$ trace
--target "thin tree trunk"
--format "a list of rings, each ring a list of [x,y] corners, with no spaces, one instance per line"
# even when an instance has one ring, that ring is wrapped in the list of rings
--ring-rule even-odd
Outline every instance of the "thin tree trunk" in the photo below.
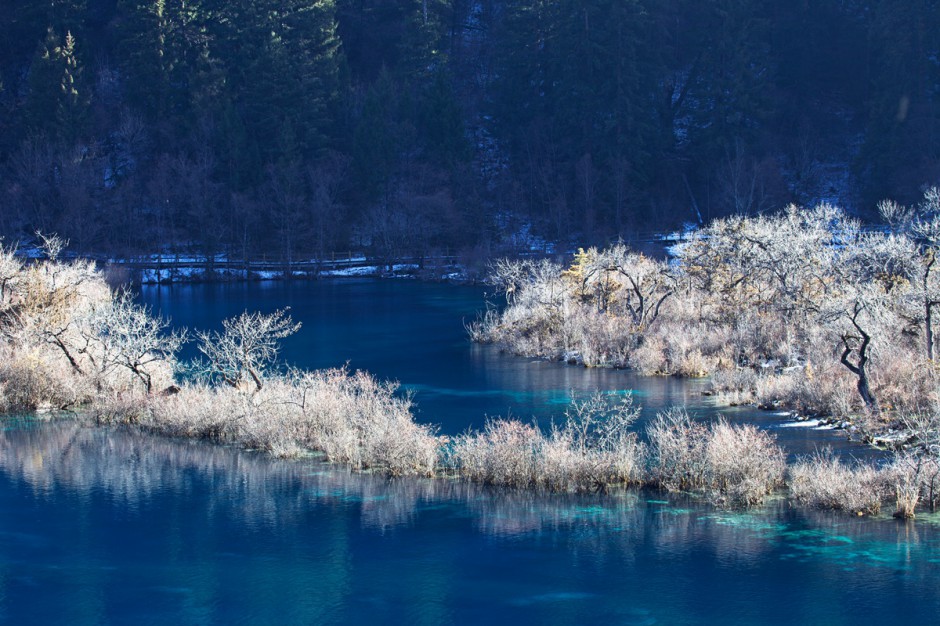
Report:
[[[868,409],[875,413],[879,413],[880,409],[877,399],[871,389],[867,369],[869,359],[867,351],[871,341],[871,337],[859,329],[855,324],[862,337],[862,341],[856,350],[859,356],[857,364],[851,363],[848,358],[853,349],[849,344],[850,337],[842,337],[845,347],[840,359],[841,363],[857,376],[857,391]]]

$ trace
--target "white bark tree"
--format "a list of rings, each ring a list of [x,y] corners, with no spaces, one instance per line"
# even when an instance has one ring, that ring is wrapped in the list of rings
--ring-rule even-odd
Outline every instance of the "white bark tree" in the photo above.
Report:
[[[209,360],[211,372],[220,377],[224,383],[239,389],[250,380],[258,391],[262,390],[265,371],[275,360],[280,350],[280,340],[294,334],[302,324],[293,322],[285,309],[269,314],[245,311],[238,316],[223,321],[223,332],[212,331],[198,333],[200,351]]]
[[[153,394],[155,378],[161,364],[172,365],[176,354],[187,339],[187,330],[170,330],[170,322],[152,315],[149,309],[134,303],[131,293],[121,292],[105,305],[96,307],[82,327],[83,345],[78,351],[92,364],[101,380],[105,381],[115,369],[123,368],[142,382],[148,394]]]

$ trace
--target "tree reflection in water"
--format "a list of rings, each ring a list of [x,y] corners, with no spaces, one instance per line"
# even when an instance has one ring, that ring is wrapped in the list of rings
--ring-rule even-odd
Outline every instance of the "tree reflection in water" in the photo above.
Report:
[[[421,523],[421,513],[445,506],[460,517],[469,517],[480,533],[507,541],[524,536],[569,543],[594,555],[615,554],[618,559],[629,559],[638,546],[649,541],[660,556],[672,558],[705,548],[719,561],[743,566],[761,559],[783,539],[799,539],[795,559],[832,552],[832,547],[862,540],[874,528],[893,531],[895,526],[884,520],[857,520],[844,514],[792,508],[783,498],[750,512],[723,511],[686,497],[628,490],[588,495],[547,494],[524,490],[498,489],[450,479],[396,479],[334,467],[317,460],[277,460],[262,454],[198,442],[163,438],[133,429],[88,427],[79,420],[45,422],[9,420],[0,435],[0,471],[29,486],[37,498],[51,497],[64,489],[79,493],[104,492],[118,505],[136,510],[159,494],[200,494],[209,499],[205,509],[237,515],[238,522],[254,526],[299,524],[314,507],[355,506],[361,527],[383,533]],[[921,542],[917,525],[897,525],[895,549],[910,558]]]

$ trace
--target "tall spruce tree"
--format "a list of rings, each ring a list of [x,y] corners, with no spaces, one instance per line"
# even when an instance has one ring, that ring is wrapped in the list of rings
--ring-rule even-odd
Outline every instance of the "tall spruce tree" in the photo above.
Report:
[[[119,47],[128,98],[131,104],[153,122],[160,122],[176,130],[191,129],[196,115],[203,112],[196,110],[197,105],[210,108],[214,106],[212,98],[218,91],[221,77],[217,73],[218,61],[211,56],[207,21],[209,15],[199,0],[121,0],[122,19],[120,24]]]
[[[75,37],[67,30],[64,42],[50,26],[45,40],[39,49],[30,68],[28,109],[30,126],[34,132],[45,133],[70,145],[82,136],[88,117],[91,95],[90,88],[84,80],[84,70],[77,53]]]
[[[260,2],[232,2],[220,9],[219,17],[223,32],[219,39],[220,55],[226,61],[229,93],[245,125],[249,140],[258,145],[258,152],[265,162],[274,162],[280,157],[277,139],[285,124],[290,125],[303,155],[314,155],[325,146],[330,123],[329,108],[338,93],[339,41],[336,35],[335,8],[333,0],[264,0]]]

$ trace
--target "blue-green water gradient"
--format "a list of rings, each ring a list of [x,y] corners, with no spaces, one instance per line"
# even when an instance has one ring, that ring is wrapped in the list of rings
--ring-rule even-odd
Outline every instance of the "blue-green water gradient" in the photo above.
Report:
[[[881,624],[899,620],[933,624],[940,606],[940,518],[922,513],[914,523],[798,510],[780,498],[757,512],[724,512],[694,500],[642,492],[617,492],[583,496],[561,496],[492,489],[450,480],[395,480],[333,468],[312,460],[284,461],[203,442],[170,440],[131,430],[98,428],[67,419],[25,415],[0,419],[0,623],[5,624],[642,624]],[[831,443],[844,454],[868,454],[833,431],[789,427],[783,416],[747,409],[722,409],[700,394],[705,382],[636,377],[624,371],[586,369],[502,355],[492,347],[470,345],[462,325],[483,305],[481,288],[359,280],[346,282],[261,285],[212,285],[146,289],[140,298],[179,323],[197,329],[219,328],[221,319],[247,309],[269,311],[289,305],[304,329],[284,344],[284,360],[305,368],[350,365],[399,382],[414,394],[418,418],[453,434],[482,424],[485,415],[511,415],[524,419],[560,419],[572,392],[633,393],[648,417],[664,406],[684,405],[705,420],[720,414],[770,428],[793,455]]]

